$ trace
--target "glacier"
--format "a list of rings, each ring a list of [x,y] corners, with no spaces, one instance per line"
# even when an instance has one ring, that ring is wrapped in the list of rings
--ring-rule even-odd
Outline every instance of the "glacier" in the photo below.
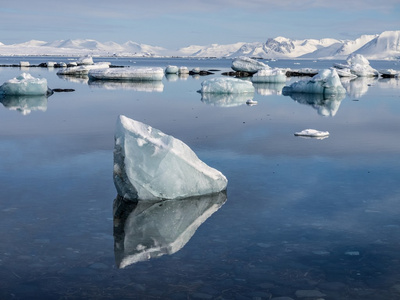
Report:
[[[316,75],[309,80],[305,80],[297,81],[293,83],[289,86],[285,86],[282,91],[284,95],[289,95],[292,93],[301,93],[320,94],[324,95],[337,94],[341,94],[346,93],[345,88],[341,84],[339,76],[334,68],[322,70]]]
[[[203,223],[225,203],[227,198],[225,192],[215,193],[215,194],[175,200],[130,202],[124,201],[122,197],[118,196],[114,201],[113,208],[114,230],[114,251],[116,264],[118,268],[124,268],[137,262],[144,261],[164,255],[170,255],[178,251],[187,244],[201,224]]]
[[[136,201],[141,200],[178,199],[215,193],[225,190],[228,182],[225,176],[220,172],[201,161],[188,145],[177,139],[145,124],[120,115],[117,121],[115,136],[113,179],[115,186],[119,195],[128,200]]]
[[[0,87],[0,94],[7,95],[22,95],[29,96],[46,95],[51,93],[47,85],[47,80],[44,78],[36,78],[28,73],[23,73],[19,76],[4,82]]]
[[[275,69],[262,69],[252,76],[251,81],[254,83],[281,83],[286,82],[286,72],[278,68],[273,68]]]
[[[120,80],[143,81],[161,81],[164,75],[164,70],[159,67],[137,67],[139,68],[131,67],[125,67],[123,68],[116,68],[98,69],[90,70],[88,75],[91,80]]]
[[[251,82],[235,78],[225,77],[215,77],[217,78],[207,79],[201,83],[201,88],[198,92],[202,93],[202,94],[206,93],[227,94],[253,93],[254,93],[255,89]]]

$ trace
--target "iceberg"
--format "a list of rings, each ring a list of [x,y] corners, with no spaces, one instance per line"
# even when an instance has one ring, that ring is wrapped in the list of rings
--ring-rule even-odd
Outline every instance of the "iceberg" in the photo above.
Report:
[[[263,63],[248,57],[241,56],[234,59],[233,59],[231,68],[235,71],[252,73],[256,73],[258,71],[262,69],[267,69],[271,68],[267,65]]]
[[[303,80],[292,83],[290,86],[285,86],[283,89],[283,95],[289,95],[292,93],[300,93],[321,94],[326,95],[337,94],[341,94],[346,92],[340,81],[340,79],[335,69],[331,68],[332,69],[325,69],[321,71],[316,75],[309,80]]]
[[[340,74],[345,74],[349,72],[350,70],[350,73],[356,76],[363,77],[375,77],[379,76],[379,72],[373,68],[371,67],[369,62],[365,57],[360,54],[351,54],[347,59],[347,64],[334,64],[335,68],[343,71],[340,71]]]
[[[255,89],[250,81],[245,81],[240,79],[227,77],[218,77],[203,81],[201,85],[203,85],[199,91],[201,93],[209,93],[226,94],[249,93],[254,93]]]
[[[183,142],[152,127],[143,123],[133,120],[121,115],[118,119],[115,133],[114,166],[113,177],[118,194],[128,200],[136,201],[141,200],[180,199],[190,197],[215,193],[227,189],[227,179],[222,173],[215,169],[210,167],[200,160],[194,152]]]
[[[320,138],[329,136],[329,132],[327,131],[320,131],[313,129],[306,129],[299,132],[297,132],[294,134],[295,136],[312,137]]]
[[[125,67],[123,68],[117,68],[97,69],[89,71],[88,75],[91,80],[121,80],[144,81],[161,81],[164,75],[164,69],[157,67],[141,67],[137,68],[133,67]]]
[[[36,78],[28,73],[22,73],[21,75],[15,78],[9,80],[4,83],[0,87],[0,94],[9,95],[27,95],[25,96],[34,95],[46,95],[51,93],[47,86],[47,80],[44,78]]]
[[[80,65],[92,65],[94,63],[92,57],[89,55],[82,57],[77,60],[77,64]]]
[[[171,255],[183,248],[192,237],[201,224],[203,223],[225,203],[227,198],[225,192],[220,192],[215,194],[204,196],[195,197],[179,200],[168,200],[152,202],[130,202],[124,201],[122,197],[118,196],[114,201],[113,207],[114,227],[114,251],[117,268],[124,268],[137,262],[144,261],[164,255]]]
[[[278,68],[273,68],[275,69],[262,69],[252,76],[251,81],[254,83],[282,83],[286,82],[286,77],[285,72]]]
[[[57,75],[61,75],[80,76],[87,76],[90,70],[101,69],[108,69],[111,63],[107,62],[101,62],[90,65],[83,65],[68,67],[57,72]]]
[[[168,65],[166,68],[165,73],[168,74],[177,74],[179,72],[179,68],[176,66],[172,65]]]

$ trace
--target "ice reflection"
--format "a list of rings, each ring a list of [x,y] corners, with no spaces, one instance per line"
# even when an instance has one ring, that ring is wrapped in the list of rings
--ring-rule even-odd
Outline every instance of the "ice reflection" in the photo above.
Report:
[[[88,84],[89,80],[89,77],[87,76],[81,76],[63,75],[56,75],[61,79],[62,79],[66,81],[77,83],[84,84]]]
[[[224,107],[232,107],[236,106],[245,105],[247,100],[253,98],[254,94],[250,93],[240,94],[229,94],[207,93],[202,93],[202,96],[201,101],[207,104],[215,106]]]
[[[257,93],[264,96],[273,95],[280,95],[282,94],[282,90],[285,85],[285,83],[253,83],[253,85]]]
[[[337,94],[327,95],[319,94],[297,93],[291,93],[289,96],[294,100],[299,103],[309,105],[316,109],[319,115],[324,116],[335,116],[338,110],[342,100],[345,98],[346,94]]]
[[[172,254],[180,250],[192,237],[200,225],[204,222],[226,202],[227,197],[225,192],[220,192],[215,194],[178,200],[168,200],[155,202],[151,201],[128,202],[118,195],[114,202],[114,249],[116,264],[119,268],[123,268],[129,265],[161,256],[165,254]]]
[[[346,90],[347,94],[353,98],[360,98],[366,94],[370,85],[371,85],[378,80],[374,77],[357,77],[356,79],[342,78],[341,79],[341,80],[343,86]]]
[[[23,115],[27,115],[34,111],[43,111],[43,112],[47,110],[47,96],[43,95],[35,96],[22,96],[10,95],[6,96],[0,97],[0,101],[4,106],[10,110],[14,110],[18,111]]]
[[[132,90],[142,92],[163,92],[164,88],[162,81],[128,81],[114,80],[116,81],[108,80],[99,80],[91,81],[88,82],[89,86],[99,88],[110,90]]]

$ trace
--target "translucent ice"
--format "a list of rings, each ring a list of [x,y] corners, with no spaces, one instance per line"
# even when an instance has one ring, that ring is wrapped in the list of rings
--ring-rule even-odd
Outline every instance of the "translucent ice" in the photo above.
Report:
[[[256,73],[258,71],[262,69],[269,69],[269,66],[263,63],[248,57],[241,56],[236,58],[232,61],[232,65],[231,68],[236,71],[240,71],[252,73]]]
[[[250,81],[246,81],[239,79],[227,77],[218,77],[203,81],[201,90],[198,92],[205,93],[230,94],[243,93],[254,93],[255,89]]]
[[[0,94],[11,95],[45,95],[48,93],[47,80],[44,78],[36,78],[32,76],[28,73],[22,73],[21,75],[15,78],[9,80],[4,83],[0,87]]]
[[[95,80],[121,80],[144,81],[158,81],[163,79],[164,73],[164,69],[157,67],[142,67],[138,68],[132,67],[126,67],[124,68],[114,68],[102,69],[90,70],[88,74],[90,79]]]
[[[252,83],[279,83],[286,82],[286,77],[285,72],[278,68],[273,68],[275,69],[263,69],[259,70],[256,74],[255,73],[251,79]]]
[[[200,225],[204,222],[226,202],[226,193],[222,192],[205,196],[193,197],[179,200],[149,201],[140,201],[137,203],[124,201],[121,197],[117,197],[114,202],[114,246],[116,265],[120,268],[139,262],[159,257],[166,254],[170,255],[180,250],[192,237]]]
[[[332,69],[326,69],[321,71],[316,75],[309,80],[304,80],[295,82],[290,85],[283,88],[283,95],[289,95],[292,93],[300,93],[321,94],[325,95],[336,94],[341,94],[346,92],[340,81],[340,79],[335,69],[331,68]]]
[[[215,193],[226,189],[227,183],[226,177],[219,171],[210,167],[200,160],[194,152],[183,142],[152,127],[124,116],[119,116],[115,136],[114,161],[114,181],[118,194],[129,200],[179,199],[196,196]]]

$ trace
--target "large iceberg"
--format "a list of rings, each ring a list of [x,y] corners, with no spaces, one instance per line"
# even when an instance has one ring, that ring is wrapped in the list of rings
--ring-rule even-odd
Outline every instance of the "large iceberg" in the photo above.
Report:
[[[347,64],[334,64],[335,69],[341,69],[340,74],[344,73],[344,74],[348,73],[348,69],[349,70],[351,74],[361,77],[375,77],[379,76],[379,72],[373,68],[371,67],[369,62],[365,57],[360,54],[351,54],[347,59]]]
[[[283,89],[283,95],[289,95],[292,93],[299,93],[320,94],[325,95],[338,94],[342,94],[346,92],[334,67],[329,69],[325,69],[321,71],[316,75],[309,80],[303,80],[292,83],[290,86],[285,86]]]
[[[272,69],[262,69],[252,76],[251,81],[254,83],[282,83],[286,82],[286,71],[285,73],[282,69],[276,68]]]
[[[28,73],[22,73],[21,75],[15,78],[9,80],[4,83],[0,87],[0,94],[7,95],[23,95],[27,96],[46,95],[50,92],[47,85],[47,80],[44,78],[36,78]]]
[[[74,66],[59,70],[56,75],[61,75],[80,76],[87,76],[90,70],[101,69],[105,69],[109,68],[110,64],[109,62],[100,62],[94,64],[88,65],[84,65]]]
[[[211,195],[187,198],[188,199],[175,200],[130,202],[124,201],[122,197],[118,196],[114,201],[113,209],[114,223],[114,248],[116,264],[119,269],[135,263],[159,257],[166,254],[170,255],[180,250],[192,237],[200,225],[204,222],[224,204],[227,198],[225,192],[219,192]]]
[[[227,179],[222,173],[215,169],[210,167],[200,160],[194,152],[183,142],[152,127],[143,123],[133,120],[121,115],[118,119],[116,129],[114,155],[114,169],[113,173],[115,186],[119,195],[126,199],[134,201],[141,200],[174,199],[178,199],[215,193],[227,189]]]
[[[255,73],[260,70],[263,69],[267,69],[271,68],[267,65],[263,63],[248,57],[241,56],[234,59],[233,59],[231,68],[236,71],[242,72]]]
[[[164,69],[157,67],[141,67],[137,68],[133,67],[125,67],[123,68],[117,68],[97,69],[89,71],[88,75],[91,80],[121,80],[144,81],[161,81],[164,75]]]
[[[199,92],[202,93],[209,93],[226,94],[249,93],[254,93],[255,89],[251,82],[235,78],[225,77],[218,77],[216,78],[208,79],[202,82],[202,86]]]

